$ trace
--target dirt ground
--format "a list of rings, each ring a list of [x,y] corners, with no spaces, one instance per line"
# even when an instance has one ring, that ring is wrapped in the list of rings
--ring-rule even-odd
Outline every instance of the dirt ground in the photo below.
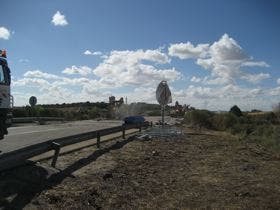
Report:
[[[58,157],[57,169],[50,168],[47,160],[35,165],[30,165],[0,174],[0,209],[147,209],[194,209],[198,208],[237,209],[280,209],[280,155],[270,151],[252,142],[241,142],[229,135],[224,133],[203,130],[197,131],[191,128],[183,127],[184,135],[180,137],[165,139],[138,140],[132,137],[125,140],[116,140],[104,143],[99,151],[93,146]]]

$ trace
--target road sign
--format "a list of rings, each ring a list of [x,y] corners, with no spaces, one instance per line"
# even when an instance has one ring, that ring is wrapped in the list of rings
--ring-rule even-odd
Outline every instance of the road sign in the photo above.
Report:
[[[156,98],[159,103],[159,104],[163,106],[168,104],[173,102],[172,101],[171,93],[166,81],[161,81],[158,86],[156,92]]]
[[[29,105],[30,103],[31,107],[34,107],[35,106],[37,102],[37,98],[35,96],[31,96],[29,100]]]
[[[167,81],[161,81],[158,86],[156,90],[156,98],[160,105],[161,105],[162,109],[162,123],[163,127],[165,123],[164,120],[165,110],[165,106],[170,103],[172,103],[171,91],[170,90],[167,84]]]

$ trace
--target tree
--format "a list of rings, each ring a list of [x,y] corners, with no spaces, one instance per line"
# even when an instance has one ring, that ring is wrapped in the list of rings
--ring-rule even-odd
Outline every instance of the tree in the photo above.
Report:
[[[100,114],[98,113],[100,112],[99,108],[98,108],[95,106],[91,108],[88,112],[90,119],[93,119],[99,117]]]
[[[229,112],[233,114],[238,117],[242,116],[242,113],[240,109],[237,105],[235,105],[232,107],[231,108]]]

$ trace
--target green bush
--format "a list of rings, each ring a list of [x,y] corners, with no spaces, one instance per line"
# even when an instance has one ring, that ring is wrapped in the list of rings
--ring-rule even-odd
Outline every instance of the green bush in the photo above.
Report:
[[[100,117],[100,109],[96,107],[92,107],[88,112],[89,118],[92,119],[99,117]]]
[[[186,123],[198,126],[203,126],[207,128],[211,128],[212,127],[211,122],[211,118],[214,114],[214,113],[207,110],[194,110],[187,112],[185,115],[184,120]]]
[[[229,131],[234,135],[238,135],[236,134],[244,136],[246,132],[245,131],[246,129],[244,125],[246,124],[237,123],[235,124],[231,127],[230,126]]]
[[[152,111],[151,111],[147,113],[149,117],[150,116],[161,116],[161,110],[154,110]]]
[[[215,114],[211,119],[211,123],[213,128],[217,130],[224,131],[236,124],[238,121],[237,117],[231,113],[223,113],[221,114]]]
[[[257,142],[264,145],[264,146],[269,147],[273,149],[278,150],[280,149],[280,127],[272,124],[265,124],[261,125],[256,125],[253,132],[246,136],[246,138]]]
[[[14,108],[13,110],[12,108],[12,113],[13,117],[27,117],[28,116],[28,112],[25,111],[27,110],[20,108]]]
[[[255,114],[245,114],[241,116],[240,113],[233,111],[226,113],[216,114],[212,112],[205,110],[193,110],[186,113],[184,121],[189,124],[200,126],[221,131],[228,131],[237,136],[240,140],[257,142],[265,146],[280,151],[280,129],[279,122],[277,114],[272,112]],[[233,110],[238,110],[234,108]]]

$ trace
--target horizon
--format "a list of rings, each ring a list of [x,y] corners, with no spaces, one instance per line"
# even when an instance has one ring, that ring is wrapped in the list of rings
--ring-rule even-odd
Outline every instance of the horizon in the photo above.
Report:
[[[36,95],[39,104],[52,104],[107,101],[109,96],[128,98],[129,103],[136,102],[156,103],[155,90],[160,80],[167,80],[172,94],[172,106],[177,100],[181,104],[189,104],[195,108],[215,111],[228,110],[235,104],[243,111],[256,110],[271,111],[280,101],[280,62],[279,57],[280,41],[279,15],[280,1],[223,1],[219,0],[211,1],[142,1],[86,1],[82,3],[66,0],[55,2],[40,2],[31,0],[26,3],[16,0],[1,3],[3,17],[0,27],[0,47],[7,50],[7,59],[12,73],[12,92],[16,106],[26,106],[30,96]]]
[[[36,106],[59,106],[63,105],[80,104],[87,104],[88,102],[92,104],[97,103],[101,103],[110,104],[110,102],[108,101],[97,101],[93,102],[89,101],[80,101],[78,102],[65,103],[51,104],[36,104]],[[125,103],[122,105],[127,105],[127,106],[135,104],[155,105],[162,106],[158,103],[155,103],[141,102],[133,102],[126,104]],[[243,112],[273,112],[273,110],[268,110],[266,111],[257,109],[254,109],[250,110],[240,110]],[[209,110],[207,111],[216,112],[229,112],[230,110],[230,109],[228,110]],[[25,104],[27,105],[15,106],[13,107],[16,108],[23,108],[29,106],[29,107],[32,105],[28,104]],[[173,104],[165,105],[169,107],[174,107],[175,105],[175,103],[171,103]],[[206,109],[200,109],[195,107],[189,106],[196,109],[197,110],[208,110]],[[189,104],[180,104],[180,103],[178,104],[184,106]],[[233,106],[229,108],[231,108],[236,105],[231,105]]]

